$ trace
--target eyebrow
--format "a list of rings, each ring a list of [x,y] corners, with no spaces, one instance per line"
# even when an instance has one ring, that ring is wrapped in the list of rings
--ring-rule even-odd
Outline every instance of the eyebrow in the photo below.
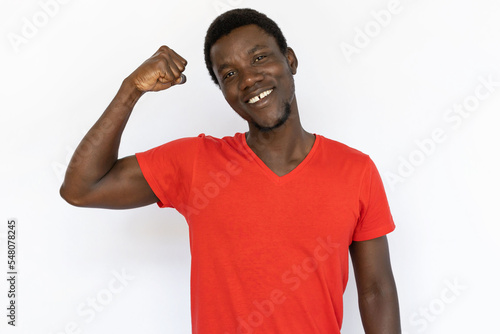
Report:
[[[220,73],[225,69],[229,67],[229,64],[225,63],[223,64],[221,64],[218,68],[218,73]]]
[[[260,50],[267,48],[267,46],[261,45],[255,45],[254,47],[247,51],[247,54],[250,55]]]
[[[248,50],[246,54],[251,55],[260,50],[268,48],[267,46],[263,45],[255,45],[255,46]],[[225,69],[231,66],[225,62],[218,67],[218,72],[220,73]]]

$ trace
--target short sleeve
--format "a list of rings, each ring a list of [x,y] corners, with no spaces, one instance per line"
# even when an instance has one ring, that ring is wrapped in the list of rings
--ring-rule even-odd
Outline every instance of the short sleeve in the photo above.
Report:
[[[367,166],[363,175],[359,193],[359,205],[360,211],[359,218],[353,236],[353,241],[360,241],[372,239],[379,237],[391,232],[395,229],[395,225],[391,213],[381,177],[373,161],[368,157]]]
[[[149,185],[159,200],[158,207],[172,207],[178,209],[182,204],[186,202],[189,196],[193,174],[193,169],[197,156],[200,142],[202,135],[197,137],[183,138],[175,140],[141,153],[136,153],[136,157],[142,172]]]

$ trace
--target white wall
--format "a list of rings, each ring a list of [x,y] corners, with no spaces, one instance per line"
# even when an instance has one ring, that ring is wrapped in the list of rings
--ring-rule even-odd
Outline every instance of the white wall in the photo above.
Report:
[[[172,47],[189,61],[186,86],[142,97],[124,134],[120,155],[129,155],[180,137],[203,133],[220,136],[246,130],[245,124],[227,105],[205,70],[202,51],[205,30],[218,13],[233,7],[252,7],[266,13],[280,25],[300,60],[296,83],[301,118],[306,129],[340,141],[371,155],[383,176],[397,229],[389,236],[393,267],[399,291],[404,333],[493,333],[496,329],[499,310],[498,269],[498,193],[500,78],[500,2],[493,0],[444,0],[308,1],[216,0],[160,1],[34,0],[24,1],[2,0],[0,7],[1,28],[0,133],[0,217],[1,269],[6,273],[6,220],[16,217],[19,227],[18,327],[6,326],[5,306],[1,306],[1,333],[190,333],[188,228],[182,216],[170,209],[159,210],[155,205],[139,209],[122,211],[73,208],[57,195],[67,161],[81,138],[114,96],[122,80],[163,43]],[[345,294],[344,334],[362,333],[352,279]],[[382,28],[373,15],[389,7],[393,12]],[[0,305],[6,305],[7,281],[0,280]],[[454,106],[465,104],[463,117],[453,111]],[[363,39],[358,29],[370,29],[371,37]],[[107,305],[91,308],[93,297]],[[123,270],[126,276],[121,284],[114,277]],[[28,22],[38,24],[36,30],[26,28]],[[485,79],[494,82],[490,87],[483,86]]]

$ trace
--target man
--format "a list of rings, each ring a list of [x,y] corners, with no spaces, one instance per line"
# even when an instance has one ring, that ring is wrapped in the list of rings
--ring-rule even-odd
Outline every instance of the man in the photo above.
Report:
[[[192,260],[191,275],[192,328],[194,333],[340,333],[343,313],[342,298],[348,275],[348,250],[352,257],[358,290],[360,311],[366,333],[400,334],[398,298],[390,264],[386,234],[395,229],[380,177],[373,163],[367,155],[332,140],[305,131],[300,123],[293,79],[298,63],[294,51],[290,48],[277,25],[265,15],[249,9],[238,9],[223,14],[214,21],[208,30],[205,42],[205,57],[208,70],[229,104],[248,124],[250,131],[219,139],[201,134],[197,137],[179,139],[134,156],[117,159],[120,137],[135,103],[146,91],[160,91],[185,82],[183,72],[188,62],[171,49],[164,45],[125,80],[110,105],[84,138],[74,154],[60,193],[70,204],[87,207],[130,208],[156,203],[161,207],[173,207],[186,217],[189,227]],[[93,138],[99,138],[99,146],[93,144]]]

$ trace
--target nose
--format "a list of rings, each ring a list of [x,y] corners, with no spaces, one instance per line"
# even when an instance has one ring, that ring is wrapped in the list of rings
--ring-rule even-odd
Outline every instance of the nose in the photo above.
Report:
[[[264,79],[264,75],[262,73],[259,69],[250,67],[251,68],[243,69],[245,70],[240,70],[240,76],[239,87],[242,91],[247,89],[251,87],[256,83],[261,81]]]

